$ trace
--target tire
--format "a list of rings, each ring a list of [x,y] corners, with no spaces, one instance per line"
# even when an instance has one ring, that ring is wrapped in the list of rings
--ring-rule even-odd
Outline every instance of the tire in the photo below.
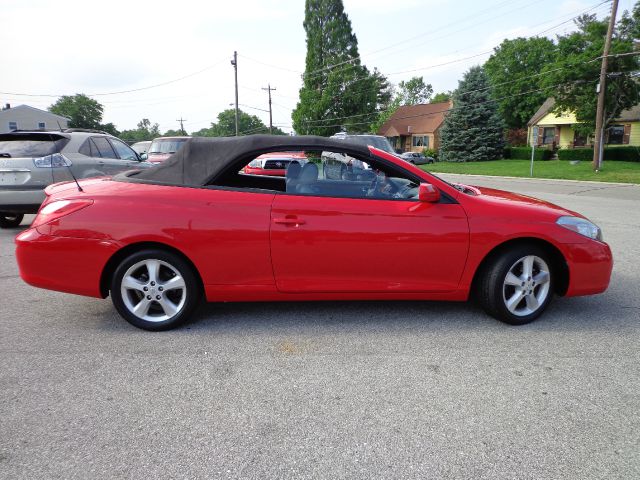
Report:
[[[544,311],[553,297],[553,284],[554,274],[549,256],[544,250],[533,245],[522,245],[505,251],[496,258],[482,271],[478,284],[478,301],[487,313],[500,321],[513,325],[524,325],[538,318]]]
[[[14,228],[19,226],[24,218],[24,214],[16,214],[6,213],[2,212],[4,213],[0,213],[0,228]]]
[[[158,249],[150,249],[137,252],[127,257],[117,266],[112,277],[110,291],[113,304],[122,317],[136,327],[147,330],[160,331],[175,328],[188,319],[198,306],[202,297],[202,290],[198,279],[192,267],[176,254]]]

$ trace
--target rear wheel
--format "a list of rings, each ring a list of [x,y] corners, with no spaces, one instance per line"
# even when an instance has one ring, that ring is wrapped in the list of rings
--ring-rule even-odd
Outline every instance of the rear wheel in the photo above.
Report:
[[[202,296],[201,289],[195,273],[190,265],[177,255],[163,250],[143,250],[127,257],[119,264],[114,273],[111,285],[111,296],[114,305],[123,318],[133,325],[139,328],[156,331],[171,329],[179,325],[189,318],[198,305]]]
[[[486,267],[479,282],[479,300],[485,311],[497,319],[512,325],[520,325],[528,323],[539,317],[547,307],[553,296],[553,274],[549,257],[545,251],[532,245],[512,248],[503,253]]]
[[[0,212],[0,228],[13,228],[19,226],[24,218],[24,214],[13,214],[4,212]]]

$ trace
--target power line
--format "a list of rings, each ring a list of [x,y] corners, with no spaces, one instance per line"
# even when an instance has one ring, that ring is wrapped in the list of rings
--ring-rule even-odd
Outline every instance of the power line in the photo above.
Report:
[[[558,84],[545,88],[531,90],[495,99],[491,99],[480,102],[475,102],[468,104],[463,108],[489,103],[494,103],[499,101],[524,95],[534,93],[546,91],[549,88],[555,88],[566,85],[586,82],[583,80],[575,80],[577,81],[566,82]],[[455,110],[462,109],[463,107],[454,107],[427,113],[396,117],[395,120],[409,119],[414,118],[426,117]],[[372,115],[370,114],[362,114],[346,117],[339,117],[323,120],[313,120],[300,122],[301,124],[306,125],[318,123],[324,121],[334,121],[342,119],[354,118],[360,116]],[[339,127],[343,125],[338,124],[334,125],[318,125],[323,128],[334,127]],[[370,122],[360,122],[356,123],[348,123],[351,125],[359,125],[370,124]],[[476,91],[485,90],[483,89],[464,91],[463,93],[470,93]],[[378,112],[373,112],[377,114]]]
[[[358,60],[363,60],[363,56],[370,56],[375,54],[415,40],[422,37],[432,35],[449,27],[460,23],[460,20],[455,23],[449,23],[437,29],[429,31],[423,34],[418,35],[402,41],[365,54],[359,55],[341,62],[309,72],[304,72],[303,77],[308,78],[343,65],[348,65],[347,69],[353,67],[352,63]],[[495,13],[496,8],[500,7],[506,4],[512,3],[512,0],[507,0],[499,3],[488,8],[483,9],[466,18],[463,22],[476,19],[479,14],[481,15],[488,12]]]
[[[114,95],[137,92],[155,88],[178,82],[202,73],[213,68],[223,62],[225,60],[221,60],[198,71],[178,78],[176,79],[148,86],[134,89],[111,92],[85,94],[90,97]],[[0,94],[31,97],[57,97],[68,96],[65,94],[33,94],[9,92],[0,92]]]
[[[386,76],[396,75],[426,70],[439,67],[461,62],[474,58],[493,53],[494,49],[500,45],[496,45],[493,49],[462,58],[438,64],[406,70],[388,73]],[[612,0],[606,0],[580,11],[576,14],[572,12],[572,17],[543,31],[530,35],[526,38],[532,38],[555,29],[565,24],[574,20],[580,16],[605,4]],[[356,79],[350,82],[343,84],[344,87],[367,79],[366,77],[364,78]],[[555,19],[551,19],[535,25],[534,27],[546,24]],[[354,67],[351,65],[346,65],[343,70]],[[333,65],[335,66],[325,68],[324,70],[336,67],[340,65]],[[454,33],[460,33],[458,31]]]
[[[439,64],[432,65],[411,70],[399,72],[392,72],[387,76],[415,71],[420,71],[460,62],[491,53],[493,53],[493,48],[492,50],[483,52],[466,57]],[[581,10],[578,14],[568,20],[562,22],[546,30],[547,31],[554,29],[564,24],[577,18],[581,15],[610,1],[611,0],[607,0],[585,10]],[[343,83],[340,87],[345,88],[361,81],[368,80],[370,77],[365,77],[352,80],[352,81]],[[358,90],[352,90],[351,93],[355,93],[364,92],[374,88],[374,85]],[[331,99],[335,99],[339,97],[341,93],[331,96]],[[526,38],[532,38],[537,36],[541,33],[536,33]],[[550,23],[548,21],[538,24]],[[498,44],[494,49],[498,47]]]

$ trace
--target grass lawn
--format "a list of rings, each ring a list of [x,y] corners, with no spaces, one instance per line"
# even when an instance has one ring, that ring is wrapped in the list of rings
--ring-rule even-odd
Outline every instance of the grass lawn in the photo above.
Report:
[[[640,184],[640,162],[605,161],[602,170],[596,174],[593,170],[591,162],[582,161],[577,164],[573,165],[567,160],[534,161],[534,178],[563,179],[629,183]],[[501,176],[524,177],[530,177],[530,160],[521,160],[510,159],[481,162],[437,162],[433,164],[419,166],[424,170],[439,173],[467,174]]]

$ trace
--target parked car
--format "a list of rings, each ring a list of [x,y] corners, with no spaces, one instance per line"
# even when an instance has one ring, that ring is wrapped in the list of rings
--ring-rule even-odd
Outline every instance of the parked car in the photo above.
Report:
[[[553,204],[504,191],[451,184],[378,148],[319,137],[294,137],[261,135],[231,138],[193,138],[183,146],[182,155],[150,169],[122,173],[111,178],[79,181],[82,191],[72,182],[46,187],[47,198],[30,228],[16,236],[16,257],[22,279],[33,286],[101,298],[111,296],[115,308],[131,324],[150,331],[173,328],[189,318],[203,297],[210,301],[431,300],[465,301],[473,294],[488,313],[501,321],[518,325],[533,321],[546,309],[554,294],[568,296],[602,293],[609,285],[613,256],[598,227],[579,214]],[[320,178],[317,163],[307,162],[295,175],[289,167],[286,177],[246,175],[241,168],[266,152],[303,150],[308,158],[326,151],[346,154],[372,166],[373,180]]]
[[[160,163],[179,150],[182,145],[191,137],[187,136],[176,136],[174,137],[158,137],[152,141],[146,156],[146,160],[151,163]]]
[[[150,141],[141,141],[133,144],[131,147],[140,157],[144,154],[148,154],[149,148],[152,142]]]
[[[367,163],[345,154],[334,152],[322,152],[321,158],[323,167],[323,174],[326,179],[341,179],[346,176],[354,176],[363,179],[370,179],[374,177],[370,167]],[[391,154],[395,154],[394,150],[386,137],[375,135],[353,135],[342,132],[329,137],[333,139],[346,141],[353,144],[368,146],[372,146]]]
[[[134,150],[120,140],[104,132],[76,129],[69,129],[62,131],[17,131],[0,134],[0,227],[5,228],[19,225],[25,214],[36,213],[45,197],[44,188],[50,184],[65,181],[72,181],[74,176],[78,179],[116,174],[126,170],[150,167],[148,163],[142,162]]]
[[[284,177],[287,169],[292,162],[297,162],[301,165],[307,162],[307,159],[303,152],[274,152],[261,155],[244,167],[244,173],[256,175],[267,175]]]
[[[404,152],[399,156],[403,159],[411,163],[418,165],[429,164],[433,164],[436,160],[432,157],[425,157],[424,153],[416,152]]]

